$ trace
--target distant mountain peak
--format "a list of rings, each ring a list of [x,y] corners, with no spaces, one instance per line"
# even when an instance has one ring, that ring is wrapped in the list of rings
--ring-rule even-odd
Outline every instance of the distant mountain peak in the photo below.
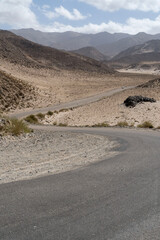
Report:
[[[81,48],[77,50],[72,51],[72,52],[88,57],[94,59],[98,61],[104,61],[109,59],[110,58],[104,55],[95,48],[90,46],[87,47]]]

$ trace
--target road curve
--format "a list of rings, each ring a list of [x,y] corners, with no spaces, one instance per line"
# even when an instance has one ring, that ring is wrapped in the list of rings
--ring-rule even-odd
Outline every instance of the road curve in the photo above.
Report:
[[[128,87],[124,87],[113,89],[109,91],[108,91],[95,95],[83,99],[79,99],[71,102],[54,105],[49,106],[47,107],[34,109],[23,112],[16,113],[12,113],[8,114],[8,116],[13,117],[19,118],[23,118],[29,115],[33,114],[42,113],[46,113],[49,111],[53,111],[62,109],[67,108],[78,107],[83,106],[87,104],[88,104],[101,100],[102,98],[112,96],[113,94],[121,92],[126,90],[135,88],[135,86],[130,86]]]
[[[92,164],[87,167],[68,172],[27,181],[23,181],[0,185],[0,239],[7,240],[80,240],[144,240],[160,240],[160,196],[160,133],[157,131],[152,131],[121,129],[104,128],[100,129],[86,128],[56,128],[49,126],[43,127],[44,130],[51,131],[67,131],[82,132],[90,134],[104,135],[112,139],[119,141],[120,145],[118,150],[120,154],[112,158]],[[34,126],[39,129],[42,126]]]

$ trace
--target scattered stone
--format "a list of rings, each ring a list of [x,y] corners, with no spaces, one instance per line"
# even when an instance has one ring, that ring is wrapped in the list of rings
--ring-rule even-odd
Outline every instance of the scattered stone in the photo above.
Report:
[[[62,132],[51,131],[35,130],[33,134],[26,137],[22,135],[17,138],[12,136],[4,136],[0,141],[0,184],[2,183],[11,182],[16,180],[29,179],[34,177],[38,177],[43,175],[54,174],[78,168],[84,166],[93,162],[100,161],[116,154],[115,146],[118,146],[118,143],[111,141],[105,136],[97,136],[86,134],[79,133],[63,132],[63,138],[61,138]],[[83,143],[80,148],[80,143]]]
[[[157,101],[153,98],[151,98],[140,96],[129,96],[124,102],[125,106],[128,107],[135,107],[138,103],[147,102],[151,102],[152,103]]]
[[[139,85],[138,88],[160,88],[160,78],[155,79],[151,80],[146,83]]]
[[[37,89],[26,83],[0,70],[0,110],[3,112],[7,112],[11,110],[14,110],[18,108],[33,107],[34,105],[34,101],[36,101],[38,94]]]
[[[9,120],[4,118],[0,118],[0,131],[4,131],[2,130],[8,125],[10,125],[10,121]]]

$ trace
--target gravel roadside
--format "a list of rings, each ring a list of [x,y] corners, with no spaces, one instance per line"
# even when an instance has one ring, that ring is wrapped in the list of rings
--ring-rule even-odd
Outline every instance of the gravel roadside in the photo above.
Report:
[[[106,137],[102,136],[96,136],[87,134],[66,132],[52,132],[39,130],[35,130],[34,133],[19,137],[5,137],[0,139],[0,184],[19,180],[28,179],[50,174],[54,174],[63,172],[78,168],[89,164],[98,161],[111,157],[117,154],[113,149],[119,144],[110,140]]]

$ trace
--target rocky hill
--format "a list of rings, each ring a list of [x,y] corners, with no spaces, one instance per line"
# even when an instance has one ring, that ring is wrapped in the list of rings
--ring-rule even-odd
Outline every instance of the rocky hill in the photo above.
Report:
[[[160,87],[160,78],[156,78],[156,79],[151,80],[146,83],[139,85],[138,88],[150,88],[153,89],[151,88],[159,89]]]
[[[147,34],[142,32],[135,35],[131,35],[127,37],[123,38],[111,43],[106,43],[103,45],[98,47],[97,49],[102,52],[103,50],[103,54],[107,55],[111,57],[113,57],[125,50],[129,48],[133,47],[137,45],[139,45],[151,40],[160,39],[160,35],[159,34],[153,35]]]
[[[76,53],[80,55],[81,55],[94,59],[98,61],[104,61],[109,59],[110,58],[104,55],[95,48],[93,47],[83,47],[85,48],[81,48],[77,50],[71,52]]]
[[[0,71],[0,112],[6,111],[13,110],[17,108],[21,108],[32,107],[37,97],[37,94],[35,88],[26,83],[23,82],[15,78],[10,75],[5,73],[2,71]]]
[[[154,62],[160,61],[160,40],[152,40],[143,44],[137,45],[133,47],[126,49],[128,50],[123,51],[110,60],[113,62],[117,62],[131,64],[143,62]]]
[[[34,43],[16,35],[10,32],[0,30],[0,58],[16,64],[22,65],[27,67],[46,68],[58,69],[75,70],[91,71],[107,73],[113,73],[114,71],[108,67],[108,66],[97,61],[86,57],[77,55],[73,53],[69,53],[62,51],[49,47],[44,46]]]

